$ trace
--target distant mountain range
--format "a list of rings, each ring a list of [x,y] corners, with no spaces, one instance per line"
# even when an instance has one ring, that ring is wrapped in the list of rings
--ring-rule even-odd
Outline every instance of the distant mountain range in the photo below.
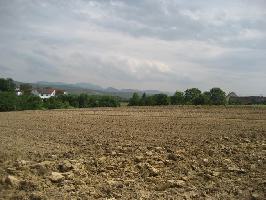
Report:
[[[157,90],[146,90],[126,89],[119,89],[111,87],[105,88],[102,87],[98,85],[89,83],[83,83],[85,82],[71,84],[62,82],[52,82],[40,81],[38,82],[32,83],[30,84],[34,87],[51,87],[59,89],[65,90],[70,93],[75,94],[85,93],[90,94],[105,95],[109,95],[118,96],[125,99],[129,99],[135,92],[139,93],[141,96],[144,92],[148,95],[159,94],[159,93],[172,94],[169,92],[165,92]]]

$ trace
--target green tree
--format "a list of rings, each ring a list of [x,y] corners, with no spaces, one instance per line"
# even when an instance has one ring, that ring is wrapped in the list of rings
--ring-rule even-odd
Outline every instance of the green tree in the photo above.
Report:
[[[187,89],[185,92],[185,96],[184,94],[186,104],[193,104],[194,100],[198,97],[200,96],[201,92],[198,88],[190,88],[192,89]]]
[[[41,98],[39,96],[29,95],[27,101],[28,107],[27,109],[33,110],[37,110],[42,108],[43,102]]]
[[[138,106],[140,103],[140,98],[138,94],[139,93],[134,93],[132,97],[133,98],[130,98],[129,102],[129,106]]]
[[[170,98],[170,103],[173,105],[180,105],[184,104],[184,96],[183,92],[176,91],[176,93],[172,96]]]
[[[17,110],[35,110],[42,109],[43,103],[41,98],[37,96],[31,95],[21,95],[23,96],[18,96],[17,99]]]
[[[100,105],[99,99],[102,97],[94,96],[89,96],[88,101],[88,107],[99,107],[100,106],[99,103]],[[100,102],[102,103],[105,101]]]
[[[72,107],[86,108],[93,107],[116,107],[120,106],[119,98],[112,96],[104,96],[98,95],[100,96],[95,95],[81,94],[79,96],[75,95],[61,95],[54,97],[56,99],[63,103],[63,104],[68,105]],[[57,104],[59,103],[55,102],[53,103],[57,103]]]
[[[209,101],[208,98],[209,97],[205,94],[201,94],[195,98],[194,99],[192,103],[194,104],[192,105],[207,105]]]
[[[211,95],[209,91],[207,91],[203,93],[203,95],[205,99],[205,104],[207,105],[211,105]]]
[[[140,101],[139,105],[140,103],[140,106],[146,106],[147,104],[147,97],[146,93],[143,93],[142,97],[141,97]]]
[[[148,96],[146,99],[146,106],[154,106],[156,104],[153,96]]]
[[[155,94],[153,97],[155,104],[156,105],[169,105],[169,100],[167,95],[165,94]]]
[[[212,105],[225,105],[226,103],[226,93],[222,90],[219,88],[212,88],[210,91],[210,100]]]
[[[8,111],[12,111],[16,110],[17,105],[16,107],[17,101],[16,103],[17,97],[15,94],[16,93],[6,92],[0,92],[0,111],[3,112]]]
[[[55,97],[51,97],[51,98],[44,100],[44,108],[49,109],[60,109],[69,108],[69,103],[67,102],[62,102],[59,98]]]
[[[21,84],[20,87],[20,89],[23,95],[31,95],[32,89],[32,85],[25,83],[26,84]]]
[[[5,78],[0,78],[0,91],[5,92],[14,92],[15,90],[16,85],[15,85],[14,81],[10,78],[4,79]]]
[[[60,95],[58,98],[62,99],[63,102],[68,102],[70,106],[75,108],[79,108],[79,96],[77,95],[69,94],[67,95]]]
[[[98,106],[101,107],[119,107],[120,105],[120,104],[116,98],[111,96],[101,96],[98,101],[99,101]]]
[[[80,94],[79,99],[79,107],[82,108],[87,108],[88,106],[89,100],[88,99],[88,95],[86,94]]]

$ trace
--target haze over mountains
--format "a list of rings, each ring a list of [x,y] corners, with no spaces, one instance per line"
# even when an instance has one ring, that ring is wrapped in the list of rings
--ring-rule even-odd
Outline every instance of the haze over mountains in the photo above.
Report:
[[[51,87],[68,91],[69,93],[78,94],[82,93],[95,94],[103,94],[118,96],[124,98],[130,98],[133,94],[135,92],[142,94],[142,93],[151,94],[156,94],[160,93],[171,94],[171,92],[168,92],[156,90],[147,90],[127,89],[118,89],[113,87],[109,87],[105,88],[101,86],[95,84],[82,82],[78,83],[72,83],[74,84],[61,82],[57,82],[37,81],[39,82],[31,83],[33,87]]]

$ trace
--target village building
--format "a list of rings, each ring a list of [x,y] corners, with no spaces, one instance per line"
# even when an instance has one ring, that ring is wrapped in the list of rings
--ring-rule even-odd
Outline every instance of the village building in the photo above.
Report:
[[[227,97],[227,101],[231,104],[247,105],[258,104],[265,104],[266,102],[266,97],[260,96],[237,96],[234,92],[230,92],[232,93],[229,93]]]
[[[22,94],[21,90],[19,90],[21,89],[17,87],[15,90],[17,96],[21,96]]]
[[[32,90],[32,94],[33,94],[40,97],[42,99],[47,99],[55,96],[56,94],[56,90],[51,88],[40,88]]]
[[[59,90],[51,88],[40,88],[32,90],[32,94],[38,96],[42,99],[48,99],[52,97],[55,97],[57,95],[61,95],[59,94],[66,95],[67,93],[68,92],[61,90]]]

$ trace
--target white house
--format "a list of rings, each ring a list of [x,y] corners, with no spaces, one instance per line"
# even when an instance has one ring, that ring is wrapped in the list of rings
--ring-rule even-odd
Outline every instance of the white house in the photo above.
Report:
[[[54,97],[56,94],[56,90],[51,88],[43,88],[41,89],[36,89],[32,91],[32,95],[33,94],[40,97],[42,99],[47,99],[51,97]]]
[[[21,96],[22,95],[22,91],[21,93],[20,88],[16,88],[15,91],[17,96]]]

